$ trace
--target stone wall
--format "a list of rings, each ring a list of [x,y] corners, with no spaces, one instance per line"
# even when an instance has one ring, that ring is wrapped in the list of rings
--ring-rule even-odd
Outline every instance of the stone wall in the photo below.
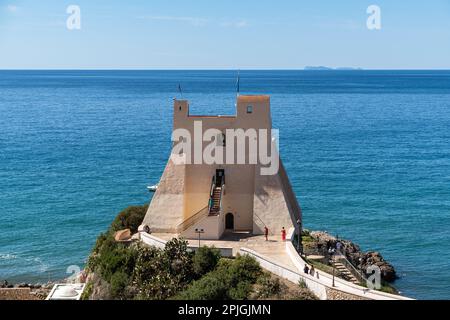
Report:
[[[338,290],[332,289],[328,287],[326,289],[327,300],[371,300],[359,296],[348,293]]]
[[[31,294],[31,289],[29,288],[0,288],[0,300],[41,300],[40,298],[33,294]]]

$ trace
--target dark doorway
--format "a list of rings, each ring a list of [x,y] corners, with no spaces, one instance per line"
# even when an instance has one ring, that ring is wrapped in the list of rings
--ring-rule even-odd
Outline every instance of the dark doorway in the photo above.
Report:
[[[234,215],[231,213],[227,213],[225,217],[225,229],[230,230],[234,230]]]
[[[216,172],[216,185],[217,187],[221,187],[225,182],[224,171],[224,169],[217,169]]]

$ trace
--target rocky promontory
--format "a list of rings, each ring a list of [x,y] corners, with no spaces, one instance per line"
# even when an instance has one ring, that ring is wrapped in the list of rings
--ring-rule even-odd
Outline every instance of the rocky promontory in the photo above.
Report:
[[[373,251],[369,251],[365,252],[361,250],[360,246],[349,240],[338,238],[329,234],[329,233],[322,231],[306,231],[307,235],[314,239],[315,245],[315,250],[324,255],[328,255],[328,248],[336,248],[339,241],[341,250],[341,252],[355,268],[365,270],[371,265],[375,265],[380,268],[382,281],[393,282],[397,277],[395,269],[390,263],[385,260],[379,252]],[[314,250],[311,246],[306,250]]]

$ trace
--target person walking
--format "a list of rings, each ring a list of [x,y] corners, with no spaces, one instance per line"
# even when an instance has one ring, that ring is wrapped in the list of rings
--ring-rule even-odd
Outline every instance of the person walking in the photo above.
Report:
[[[341,252],[342,245],[340,241],[339,240],[336,244],[336,249],[338,253],[342,253]]]
[[[282,241],[286,241],[286,231],[284,227],[282,227],[281,233]]]
[[[310,275],[314,277],[315,273],[315,269],[313,265],[312,265],[309,272],[310,272]]]
[[[304,271],[305,274],[309,274],[309,268],[307,264],[305,264]]]
[[[267,226],[264,227],[265,241],[268,241],[269,228],[268,230]]]

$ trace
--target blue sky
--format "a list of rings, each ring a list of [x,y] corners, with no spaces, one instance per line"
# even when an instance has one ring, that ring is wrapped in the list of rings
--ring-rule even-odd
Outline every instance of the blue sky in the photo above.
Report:
[[[0,0],[0,69],[106,69],[279,69],[302,68],[308,65],[325,65],[333,67],[361,67],[369,69],[450,69],[450,0],[407,1],[351,0],[286,1],[248,0],[132,0],[126,1],[94,0]],[[66,8],[73,4],[81,8],[81,30],[67,30],[66,25],[67,15]],[[381,8],[381,30],[367,30],[367,7],[374,4]]]

